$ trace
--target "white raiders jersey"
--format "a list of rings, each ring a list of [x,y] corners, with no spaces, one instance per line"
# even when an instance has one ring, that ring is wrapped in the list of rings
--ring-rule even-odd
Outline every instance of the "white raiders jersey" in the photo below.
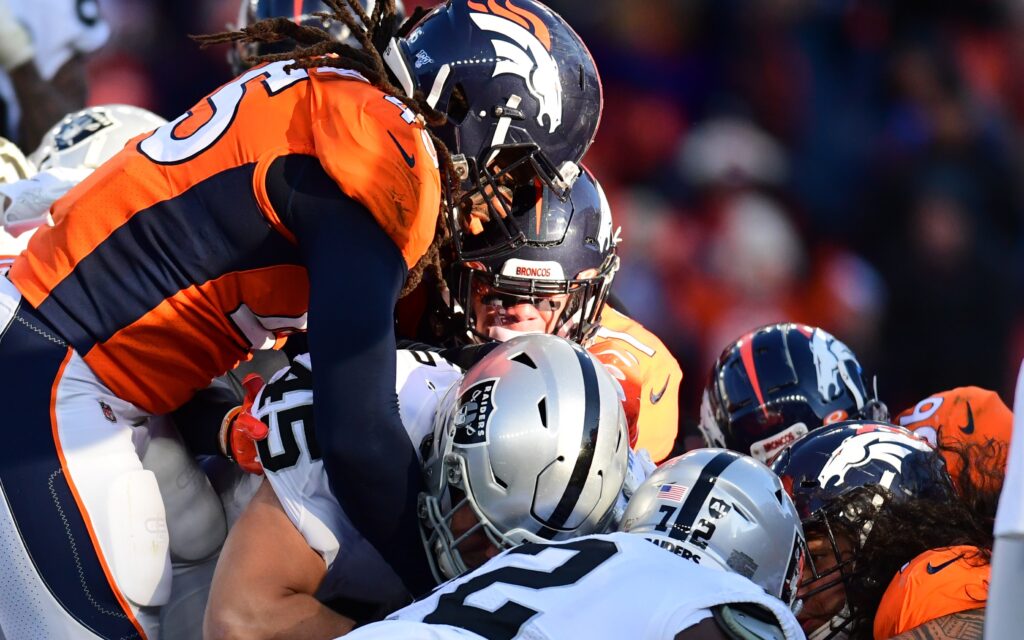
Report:
[[[794,640],[805,638],[790,608],[741,575],[684,560],[637,534],[614,533],[588,536],[549,545],[526,544],[503,553],[476,570],[439,587],[430,596],[393,613],[385,620],[358,629],[344,637],[353,640],[401,639],[406,640],[509,640],[604,639],[671,640],[676,634],[711,616],[711,608],[729,604],[755,604],[777,623],[776,637]]]
[[[89,53],[101,47],[109,36],[109,27],[100,17],[98,0],[8,0],[12,13],[26,28],[31,38],[35,52],[34,62],[42,80],[51,80],[65,63],[78,53]],[[9,138],[16,139],[17,128],[20,112],[9,78],[4,71],[0,69],[0,99],[6,105],[7,119],[0,131],[6,130]]]
[[[266,475],[285,511],[310,546],[325,559],[328,573],[317,595],[322,599],[350,598],[365,602],[398,605],[409,600],[401,581],[372,545],[359,534],[332,493],[314,436],[310,355],[304,354],[293,359],[291,366],[276,373],[255,399],[253,414],[269,426],[269,435],[257,447]],[[398,350],[396,383],[401,419],[417,452],[423,439],[432,433],[434,414],[448,388],[462,379],[462,371],[433,352]]]

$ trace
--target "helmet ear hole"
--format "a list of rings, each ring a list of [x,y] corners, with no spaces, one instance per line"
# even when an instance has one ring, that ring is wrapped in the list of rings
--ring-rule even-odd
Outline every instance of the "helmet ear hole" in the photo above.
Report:
[[[469,104],[465,94],[465,89],[461,83],[456,83],[453,88],[449,100],[447,111],[447,115],[450,122],[457,126],[463,123],[469,111]]]

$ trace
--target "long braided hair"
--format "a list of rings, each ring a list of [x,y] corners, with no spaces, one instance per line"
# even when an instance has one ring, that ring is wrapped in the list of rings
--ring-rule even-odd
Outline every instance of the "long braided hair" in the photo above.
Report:
[[[881,486],[869,486],[840,498],[830,508],[849,516],[832,522],[838,534],[854,542],[856,563],[845,592],[852,622],[848,635],[855,640],[873,638],[873,619],[889,583],[905,564],[926,551],[960,545],[976,547],[978,551],[965,553],[963,557],[968,564],[978,567],[990,563],[994,537],[993,532],[995,509],[1003,482],[1006,445],[990,439],[984,443],[967,443],[943,447],[961,458],[964,464],[957,482],[957,493],[944,499],[897,499]],[[984,606],[983,594],[965,593],[968,597],[978,599],[978,606]]]
[[[228,42],[270,43],[292,40],[297,46],[288,52],[257,55],[244,59],[248,65],[293,59],[287,70],[326,67],[344,68],[358,72],[380,90],[397,98],[422,119],[435,147],[441,169],[442,194],[450,193],[455,174],[450,153],[445,145],[430,129],[446,122],[446,115],[429,106],[421,89],[410,98],[391,82],[380,52],[403,27],[394,0],[378,0],[369,16],[358,0],[323,0],[331,11],[314,13],[319,18],[338,21],[344,24],[362,47],[358,48],[338,41],[326,31],[318,27],[298,24],[285,17],[277,17],[261,20],[239,30],[192,37],[204,47]],[[411,270],[401,293],[403,297],[418,286],[425,271],[430,270],[438,283],[443,283],[442,245],[449,239],[445,220],[447,204],[443,195],[434,237],[425,254]],[[405,24],[414,25],[425,12],[418,8]]]

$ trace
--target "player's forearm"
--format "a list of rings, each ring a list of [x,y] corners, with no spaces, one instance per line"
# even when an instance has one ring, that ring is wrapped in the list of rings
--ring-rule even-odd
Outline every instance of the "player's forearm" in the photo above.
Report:
[[[211,587],[204,623],[204,638],[223,640],[238,638],[249,640],[265,638],[333,638],[352,629],[352,621],[333,612],[313,597],[326,573],[324,561],[309,545],[287,516],[269,482],[264,482],[230,533],[221,553]]]
[[[985,608],[981,608],[948,615],[932,620],[894,637],[893,640],[982,640],[984,634]]]
[[[220,427],[225,416],[229,411],[242,404],[245,395],[240,390],[228,384],[231,379],[225,376],[214,380],[209,387],[198,392],[184,405],[174,412],[172,416],[189,450],[195,455],[223,455],[218,439]]]
[[[12,69],[9,73],[16,97],[21,108],[19,139],[20,147],[29,150],[34,150],[48,129],[54,125],[66,114],[84,108],[87,90],[85,82],[84,62],[78,55],[67,62],[58,72],[52,81],[46,81],[40,75],[33,60]]]
[[[312,595],[301,593],[291,593],[268,600],[252,601],[245,607],[212,609],[208,611],[204,624],[204,637],[208,640],[304,640],[333,639],[354,629],[354,622],[350,619],[332,611],[315,599]]]
[[[415,502],[422,483],[415,450],[401,422],[395,388],[395,340],[393,326],[394,307],[406,275],[405,261],[397,247],[366,209],[340,192],[314,158],[292,157],[274,162],[267,176],[267,187],[276,212],[297,237],[310,282],[308,342],[316,373],[313,378],[316,433],[331,488],[350,520],[415,593],[427,589],[432,581],[419,539]]]

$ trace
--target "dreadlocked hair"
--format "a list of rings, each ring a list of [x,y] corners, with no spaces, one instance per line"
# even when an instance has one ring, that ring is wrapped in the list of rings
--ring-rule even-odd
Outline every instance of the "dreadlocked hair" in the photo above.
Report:
[[[285,17],[268,18],[254,23],[242,29],[192,37],[203,47],[230,42],[270,43],[292,40],[296,45],[292,51],[251,56],[244,59],[247,64],[292,60],[285,70],[327,67],[348,69],[359,73],[378,89],[398,99],[416,114],[424,124],[437,152],[442,183],[442,194],[449,194],[454,186],[455,172],[449,150],[430,128],[443,125],[448,117],[428,104],[422,91],[418,89],[411,98],[391,81],[382,57],[381,52],[396,34],[409,28],[423,13],[417,12],[403,25],[398,17],[394,0],[378,0],[369,16],[358,0],[323,0],[331,12],[316,12],[316,17],[343,23],[360,45],[360,49],[338,41],[325,30],[317,27],[300,25]],[[443,285],[442,246],[449,240],[445,221],[447,196],[442,199],[434,237],[425,253],[411,270],[400,295],[404,297],[419,285],[425,271],[429,269],[436,275],[439,286]]]
[[[982,442],[962,442],[954,441],[940,444],[939,449],[947,458],[959,498],[968,504],[972,512],[980,518],[986,519],[989,527],[993,528],[999,499],[1003,484],[1008,452],[1008,443],[989,438]]]
[[[955,493],[943,499],[928,498],[902,499],[880,486],[862,487],[838,499],[830,508],[834,513],[843,513],[846,517],[830,519],[834,533],[854,543],[855,564],[846,584],[846,595],[851,623],[850,638],[873,638],[873,620],[886,589],[904,565],[927,551],[955,546],[967,546],[977,549],[963,554],[964,560],[977,567],[990,563],[993,540],[993,514],[980,507],[993,498],[991,483],[996,482],[1001,486],[1001,472],[992,472],[983,476],[959,478]],[[990,460],[990,446],[968,444],[960,450],[965,460]],[[984,594],[975,594],[980,598],[979,605],[983,604]]]

